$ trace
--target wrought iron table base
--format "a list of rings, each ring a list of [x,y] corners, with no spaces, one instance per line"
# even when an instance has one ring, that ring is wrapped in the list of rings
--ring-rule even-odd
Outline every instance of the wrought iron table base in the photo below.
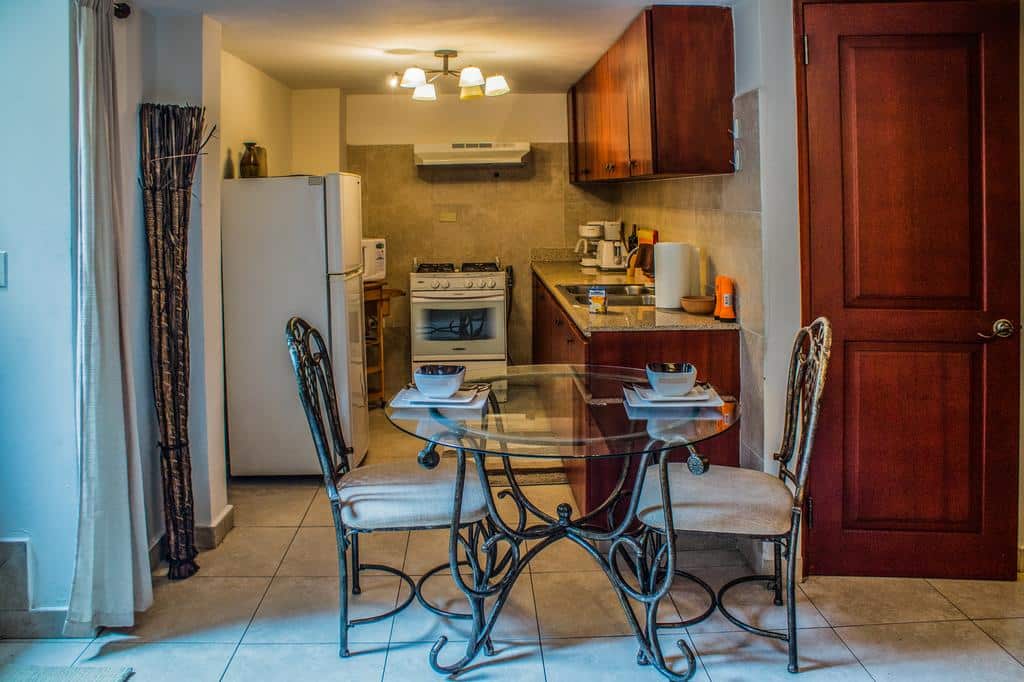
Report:
[[[617,484],[607,499],[592,512],[571,520],[571,507],[565,503],[558,505],[555,519],[539,509],[524,495],[506,456],[501,456],[511,490],[498,493],[499,498],[509,497],[517,506],[518,518],[512,527],[498,513],[484,463],[485,454],[468,448],[456,450],[457,466],[449,544],[449,568],[455,584],[469,599],[473,629],[462,658],[448,665],[438,660],[448,640],[442,635],[431,648],[429,665],[440,674],[455,675],[465,669],[485,647],[491,654],[490,635],[519,575],[532,559],[551,544],[564,539],[577,544],[593,558],[610,581],[639,647],[637,663],[651,666],[672,682],[686,682],[697,671],[696,657],[688,645],[681,639],[675,642],[687,661],[685,669],[677,673],[667,666],[658,636],[660,630],[695,624],[711,616],[718,604],[714,590],[700,579],[675,567],[675,532],[671,520],[671,501],[668,485],[668,451],[663,443],[651,441],[642,455],[623,519],[613,524],[613,513],[623,498],[630,457],[625,457]],[[657,620],[658,607],[677,576],[691,580],[708,594],[710,605],[701,615],[679,623],[664,623]],[[635,530],[635,515],[643,482],[652,458],[657,460],[667,528]],[[480,525],[463,528],[460,522],[468,456],[473,455],[490,516]],[[642,623],[632,611],[630,599],[644,606]],[[609,530],[593,522],[601,514],[607,514]],[[526,527],[527,512],[541,519],[541,523]],[[521,544],[528,540],[540,541],[522,554]],[[458,569],[461,565],[470,567],[469,582]],[[596,545],[601,542],[610,543],[606,556]],[[433,463],[429,457],[420,459],[426,467]]]

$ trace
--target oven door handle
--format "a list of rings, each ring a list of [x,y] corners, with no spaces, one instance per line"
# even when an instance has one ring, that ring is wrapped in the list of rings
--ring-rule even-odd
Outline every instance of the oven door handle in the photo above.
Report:
[[[426,294],[417,294],[411,298],[411,303],[417,303],[441,301],[464,302],[491,302],[502,301],[506,298],[503,293],[496,293],[491,295],[483,296],[472,295],[463,297],[449,294],[432,295]]]

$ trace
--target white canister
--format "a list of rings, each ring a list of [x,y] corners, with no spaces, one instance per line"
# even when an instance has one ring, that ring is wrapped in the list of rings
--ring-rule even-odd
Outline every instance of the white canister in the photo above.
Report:
[[[660,242],[654,245],[655,277],[655,304],[657,308],[680,309],[680,297],[691,295],[694,278],[693,268],[695,260],[693,247],[689,244],[676,242]]]

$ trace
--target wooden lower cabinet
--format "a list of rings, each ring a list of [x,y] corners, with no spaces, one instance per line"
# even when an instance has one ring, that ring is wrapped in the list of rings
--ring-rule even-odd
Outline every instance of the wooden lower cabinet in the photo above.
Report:
[[[560,363],[641,368],[652,361],[688,361],[698,367],[699,379],[710,381],[722,395],[740,396],[739,333],[735,330],[707,330],[594,332],[588,337],[584,336],[544,284],[534,275],[533,282],[533,363]],[[566,460],[565,467],[576,502],[584,513],[598,506],[613,488],[619,473],[621,462],[616,458],[592,458],[584,461]],[[575,428],[579,437],[591,437],[613,427],[613,420],[626,418],[619,408],[604,410],[586,404],[577,392],[572,396],[551,397],[560,400],[574,400]],[[697,447],[715,465],[739,466],[739,428],[735,428]],[[681,450],[672,454],[674,459],[685,460],[688,452]]]

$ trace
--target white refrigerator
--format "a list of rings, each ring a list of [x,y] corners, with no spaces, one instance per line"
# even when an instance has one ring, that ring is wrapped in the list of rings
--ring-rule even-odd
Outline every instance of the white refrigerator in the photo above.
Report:
[[[308,424],[297,394],[296,382],[285,341],[285,327],[290,316],[299,315],[321,330],[330,346],[344,437],[353,454],[353,466],[361,462],[368,448],[369,424],[365,366],[362,259],[361,177],[346,172],[319,176],[297,176],[224,180],[222,194],[222,251],[225,376],[230,473],[235,476],[296,475],[321,473]]]

